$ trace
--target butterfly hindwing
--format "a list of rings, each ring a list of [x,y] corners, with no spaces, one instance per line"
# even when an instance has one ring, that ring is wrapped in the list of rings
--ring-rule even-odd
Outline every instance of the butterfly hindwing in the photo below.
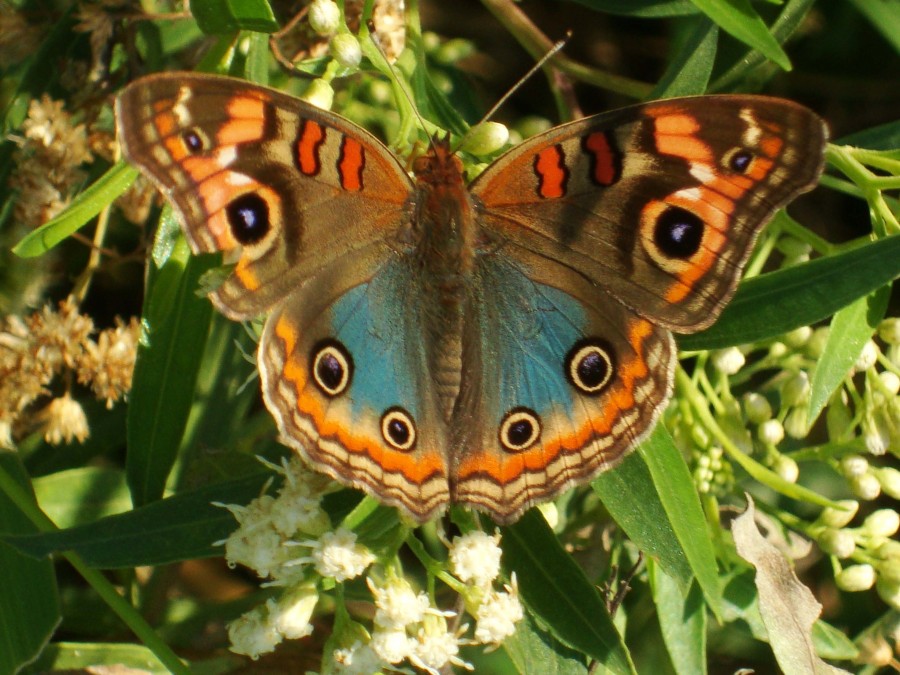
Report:
[[[339,480],[379,496],[385,502],[399,506],[419,520],[427,520],[445,507],[448,500],[446,456],[447,441],[428,367],[423,326],[425,308],[414,301],[415,283],[408,259],[397,258],[387,246],[375,246],[358,257],[347,258],[323,271],[287,299],[285,305],[268,320],[261,341],[259,358],[264,397],[277,422],[282,438],[316,466]],[[360,275],[360,269],[376,269],[374,276]]]
[[[156,182],[179,213],[194,253],[224,251],[229,262],[237,262],[233,272],[212,296],[218,307],[231,318],[247,319],[270,311],[296,286],[336,259],[395,235],[409,223],[412,183],[398,161],[374,136],[341,117],[276,91],[228,78],[191,74],[164,74],[147,77],[127,87],[118,98],[117,117],[124,154]]]
[[[547,499],[616,465],[652,428],[671,391],[675,351],[670,333],[638,316],[575,273],[533,255],[526,265],[522,260],[511,261],[500,252],[479,261],[475,317],[470,321],[460,405],[456,419],[452,484],[453,500],[487,510],[497,522],[511,522],[527,507]]]

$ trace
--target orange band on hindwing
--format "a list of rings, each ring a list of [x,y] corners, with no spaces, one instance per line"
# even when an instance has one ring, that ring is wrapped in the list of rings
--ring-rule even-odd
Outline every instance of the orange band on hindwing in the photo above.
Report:
[[[635,398],[635,390],[640,381],[651,375],[647,359],[647,340],[652,336],[654,329],[651,323],[642,319],[634,319],[628,326],[628,341],[634,352],[631,358],[623,360],[616,372],[616,381],[600,399],[602,406],[592,415],[583,420],[573,421],[570,433],[542,441],[523,451],[514,454],[496,449],[469,454],[461,459],[458,469],[458,480],[464,481],[481,475],[502,486],[513,483],[525,472],[544,473],[547,467],[560,459],[560,455],[569,452],[576,452],[590,443],[592,438],[601,438],[610,435],[622,413],[632,410],[638,403]]]
[[[307,355],[295,352],[300,338],[298,331],[285,317],[280,317],[275,326],[275,334],[283,345],[284,363],[281,374],[293,387],[296,394],[296,412],[311,423],[320,437],[310,439],[318,443],[325,441],[335,442],[351,455],[355,455],[376,466],[382,471],[402,474],[405,480],[416,485],[422,485],[435,477],[445,474],[443,455],[434,450],[423,452],[407,453],[390,449],[370,436],[352,432],[347,420],[328,416],[329,404],[309,381],[310,370]],[[343,475],[348,475],[346,466],[336,470]],[[351,460],[350,465],[359,466],[355,460]]]

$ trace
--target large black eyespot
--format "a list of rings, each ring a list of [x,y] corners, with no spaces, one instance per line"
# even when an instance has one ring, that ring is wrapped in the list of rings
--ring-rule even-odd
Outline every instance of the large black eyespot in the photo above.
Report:
[[[523,407],[511,409],[502,420],[499,431],[499,438],[501,446],[507,451],[516,452],[523,451],[529,448],[540,438],[541,432],[540,420],[537,414],[530,409]]]
[[[231,231],[236,240],[243,245],[252,245],[264,238],[271,228],[268,203],[259,194],[251,192],[234,199],[226,208],[226,212]]]
[[[754,157],[751,151],[741,148],[735,148],[726,158],[726,164],[733,172],[743,174],[748,170]]]
[[[194,129],[188,129],[182,133],[182,140],[187,150],[192,154],[196,154],[204,149],[204,140],[200,133]]]
[[[698,216],[680,207],[674,206],[668,206],[657,218],[654,231],[654,242],[658,250],[663,254],[672,258],[687,259],[694,255],[698,250],[702,241],[705,224]]]
[[[606,341],[598,338],[591,338],[577,342],[568,353],[565,360],[565,374],[569,383],[584,394],[594,396],[598,395],[604,391],[613,379],[616,369],[613,349]]]
[[[394,407],[387,410],[381,418],[381,429],[382,435],[386,442],[397,450],[406,451],[410,450],[415,446],[416,438],[415,424],[412,418],[403,408]]]
[[[327,340],[317,344],[311,353],[312,360],[311,370],[316,387],[328,397],[335,397],[343,393],[349,387],[353,373],[353,362],[351,356],[342,344],[333,340]]]

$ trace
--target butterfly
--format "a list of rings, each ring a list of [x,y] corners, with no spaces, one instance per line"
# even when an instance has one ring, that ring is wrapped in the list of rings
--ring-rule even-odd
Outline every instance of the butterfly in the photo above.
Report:
[[[179,73],[148,76],[127,86],[117,99],[117,122],[124,155],[156,183],[172,204],[194,253],[222,251],[234,270],[210,296],[216,307],[232,320],[268,315],[257,352],[263,398],[284,440],[313,467],[425,522],[455,503],[484,511],[499,523],[512,523],[528,508],[617,465],[653,428],[672,392],[676,350],[671,332],[692,333],[711,325],[731,298],[757,235],[776,210],[815,185],[822,169],[827,128],[816,114],[790,101],[739,94],[653,101],[557,126],[516,145],[466,185],[461,161],[446,141],[435,140],[427,153],[413,160],[411,177],[400,160],[373,135],[344,118],[274,90],[227,77]]]

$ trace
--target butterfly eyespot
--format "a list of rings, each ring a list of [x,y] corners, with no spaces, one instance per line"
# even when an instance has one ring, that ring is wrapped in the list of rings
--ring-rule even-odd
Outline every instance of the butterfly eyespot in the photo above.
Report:
[[[505,450],[513,452],[524,451],[536,443],[541,434],[541,427],[540,420],[536,413],[528,408],[520,407],[508,412],[501,423],[499,433],[500,444]]]
[[[381,420],[381,429],[382,435],[386,442],[397,450],[406,451],[410,450],[415,446],[416,438],[416,431],[413,419],[403,408],[395,407],[387,410]]]
[[[353,360],[343,345],[335,341],[329,340],[318,344],[312,352],[312,365],[311,370],[315,384],[320,391],[329,397],[335,397],[343,393],[348,387],[351,381],[353,373]]]
[[[206,145],[204,138],[197,129],[188,129],[182,133],[181,137],[186,149],[192,154],[196,154],[202,151]]]
[[[565,374],[570,384],[584,394],[595,396],[601,394],[608,386],[612,380],[615,373],[615,365],[612,348],[606,341],[596,338],[592,338],[576,343],[568,353],[565,360]]]
[[[750,151],[743,148],[735,148],[726,155],[724,163],[732,172],[740,174],[746,173],[749,169],[755,155]]]
[[[262,240],[271,229],[268,204],[265,199],[255,192],[249,192],[235,199],[225,208],[232,235],[242,245],[252,245]]]
[[[653,241],[659,252],[670,258],[689,259],[699,250],[704,234],[705,224],[701,218],[687,210],[676,206],[668,206],[658,217],[654,226]]]

